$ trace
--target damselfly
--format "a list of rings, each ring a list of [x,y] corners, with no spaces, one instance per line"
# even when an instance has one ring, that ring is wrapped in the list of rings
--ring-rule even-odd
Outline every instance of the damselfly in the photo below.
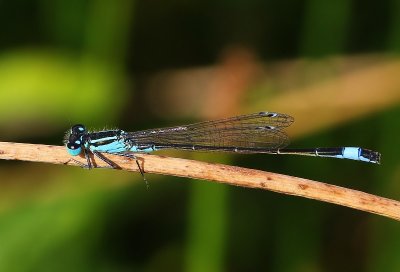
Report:
[[[130,132],[126,132],[120,129],[89,132],[82,124],[74,125],[66,135],[66,148],[71,155],[76,156],[83,153],[86,158],[88,168],[94,167],[88,154],[92,153],[112,167],[117,169],[117,165],[105,157],[102,153],[114,154],[136,159],[134,155],[136,153],[146,153],[163,149],[176,149],[198,151],[211,151],[253,154],[257,153],[276,154],[286,154],[347,159],[379,164],[381,155],[377,152],[358,147],[340,147],[295,149],[285,148],[289,143],[289,139],[283,129],[291,125],[295,119],[289,115],[272,112],[261,112],[253,114],[244,115],[223,119],[196,123],[187,125]],[[143,176],[143,172],[137,160],[136,162]]]

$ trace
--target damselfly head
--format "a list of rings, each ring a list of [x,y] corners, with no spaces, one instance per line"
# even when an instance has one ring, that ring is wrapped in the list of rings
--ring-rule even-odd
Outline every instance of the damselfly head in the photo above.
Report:
[[[85,126],[81,125],[82,124],[78,124],[71,127],[70,133],[66,142],[67,151],[72,155],[75,156],[79,155],[82,151],[82,136],[87,132]]]

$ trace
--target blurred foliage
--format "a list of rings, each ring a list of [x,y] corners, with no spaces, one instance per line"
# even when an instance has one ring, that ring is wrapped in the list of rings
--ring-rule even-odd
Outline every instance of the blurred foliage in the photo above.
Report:
[[[120,90],[119,95],[115,95],[115,89],[124,89],[120,84],[121,79],[106,65],[93,58],[87,58],[77,59],[64,54],[46,51],[38,52],[27,50],[25,51],[9,52],[0,59],[0,89],[3,90],[0,105],[2,112],[0,116],[0,122],[10,126],[15,126],[20,123],[32,129],[29,123],[39,120],[40,123],[47,123],[59,128],[57,124],[61,120],[67,120],[70,124],[83,119],[89,121],[97,118],[99,114],[109,122],[116,118],[116,112],[110,111],[106,107],[118,108],[122,106],[124,96],[124,92]],[[86,108],[98,108],[97,112],[90,111]],[[85,101],[85,108],[80,105]]]
[[[398,53],[400,49],[399,1],[306,1],[183,1],[75,0],[37,1],[0,1],[0,20],[2,24],[0,47],[0,140],[60,144],[65,130],[74,123],[84,123],[91,127],[120,126],[128,130],[177,124],[177,120],[166,125],[167,116],[152,116],[154,104],[166,103],[165,108],[200,99],[198,94],[165,102],[157,92],[148,100],[144,87],[157,72],[175,68],[212,65],[221,61],[225,49],[238,45],[247,48],[265,62],[302,58],[321,58],[334,55],[369,53]],[[384,218],[329,204],[275,194],[271,192],[229,187],[225,185],[148,175],[151,189],[147,191],[139,175],[101,169],[89,171],[59,166],[0,161],[0,271],[270,271],[400,271],[400,234],[398,223]],[[175,152],[169,154],[238,165],[323,181],[396,199],[400,197],[399,145],[399,108],[395,107],[297,140],[292,146],[361,145],[383,152],[383,166],[376,166],[347,161],[268,156],[244,156],[210,155]],[[245,104],[253,94],[243,89],[246,95],[226,93],[222,96],[210,96],[216,106],[204,108],[205,112],[216,112],[233,98],[240,102],[236,110],[254,107],[254,111],[267,110]],[[286,79],[267,88],[251,86],[257,93],[257,101],[280,95],[278,85],[284,86]],[[315,101],[305,101],[313,114],[323,114],[313,111]],[[193,114],[180,117],[181,121],[192,121]],[[236,65],[229,62],[223,68]]]

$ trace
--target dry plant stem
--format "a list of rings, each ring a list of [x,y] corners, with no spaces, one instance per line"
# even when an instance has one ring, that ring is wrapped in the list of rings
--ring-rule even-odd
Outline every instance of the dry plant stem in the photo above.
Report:
[[[137,157],[142,167],[146,173],[152,173],[209,180],[237,186],[256,188],[323,201],[349,207],[360,210],[381,215],[400,221],[400,202],[354,190],[315,181],[273,173],[238,167],[196,161],[162,156],[142,154],[138,154]],[[81,157],[70,157],[63,146],[53,146],[4,142],[0,142],[0,159],[11,160],[18,160],[70,165],[78,166],[79,163],[86,164],[85,158]],[[128,158],[120,156],[103,154],[122,168],[120,169],[131,171],[138,171],[136,163]],[[95,157],[91,157],[97,166],[103,167],[107,166],[104,162]]]

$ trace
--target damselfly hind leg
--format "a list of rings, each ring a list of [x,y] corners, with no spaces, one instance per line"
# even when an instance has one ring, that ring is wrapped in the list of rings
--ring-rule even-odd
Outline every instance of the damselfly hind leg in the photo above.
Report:
[[[120,152],[122,153],[118,153],[118,155],[123,156],[128,158],[133,159],[135,160],[141,175],[143,179],[146,184],[147,189],[149,189],[149,185],[148,182],[145,177],[143,168],[140,165],[139,161],[136,156],[132,153],[124,152]]]

